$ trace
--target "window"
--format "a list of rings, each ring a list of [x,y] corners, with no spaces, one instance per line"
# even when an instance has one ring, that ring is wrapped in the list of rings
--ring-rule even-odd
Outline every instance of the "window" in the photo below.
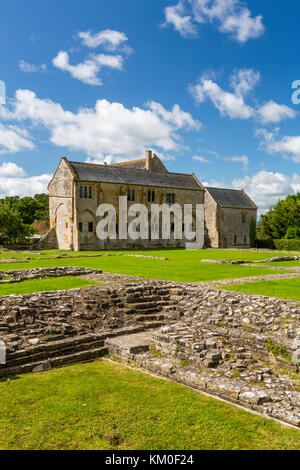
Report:
[[[81,233],[82,231],[83,226],[82,228],[82,222],[79,222],[78,228]]]
[[[235,234],[234,239],[234,244],[237,244],[237,237]]]
[[[244,244],[247,244],[247,237],[245,234],[244,239]]]
[[[89,199],[92,199],[92,188],[93,187],[89,186]]]
[[[171,223],[171,232],[174,233],[175,229],[175,224],[173,223]]]
[[[132,201],[135,201],[135,191],[133,188],[132,193]]]
[[[148,202],[151,202],[151,192],[149,189],[148,194]]]
[[[80,186],[80,199],[84,198],[83,197],[83,188],[84,187]]]
[[[131,192],[129,188],[128,190],[128,195],[127,196],[129,202],[131,199]]]
[[[85,186],[84,189],[84,198],[87,199],[88,197],[87,186]]]
[[[247,213],[243,212],[241,214],[242,223],[246,223],[247,219]]]
[[[167,203],[171,204],[175,203],[175,194],[167,194],[167,198],[166,199]]]
[[[88,230],[89,232],[93,232],[93,222],[89,222],[88,225]]]
[[[152,191],[152,202],[155,202],[155,191]]]

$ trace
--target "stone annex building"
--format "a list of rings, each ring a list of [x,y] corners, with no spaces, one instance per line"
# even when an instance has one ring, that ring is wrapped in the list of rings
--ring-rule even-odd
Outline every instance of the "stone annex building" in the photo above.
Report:
[[[205,188],[197,179],[194,174],[182,174],[169,172],[158,157],[150,151],[146,151],[146,157],[138,160],[109,165],[100,165],[72,162],[63,157],[49,185],[50,230],[38,244],[38,248],[57,248],[67,250],[91,250],[137,248],[178,247],[184,246],[184,240],[173,239],[174,225],[171,218],[171,240],[111,240],[105,241],[99,240],[96,234],[97,217],[96,210],[100,204],[111,203],[117,210],[117,223],[118,228],[118,216],[119,196],[127,196],[128,204],[141,203],[150,207],[151,203],[183,204],[205,204],[206,246],[217,247],[249,247],[249,226],[251,218],[256,219],[256,206],[244,192],[211,188]]]

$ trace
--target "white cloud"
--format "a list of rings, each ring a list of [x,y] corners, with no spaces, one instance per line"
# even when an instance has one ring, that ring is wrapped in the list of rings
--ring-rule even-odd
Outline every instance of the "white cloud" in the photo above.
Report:
[[[247,156],[245,155],[241,155],[243,156],[238,156],[226,157],[222,158],[226,161],[229,161],[241,163],[243,164],[243,171],[248,171],[249,160]]]
[[[127,36],[122,32],[117,31],[113,30],[104,30],[94,34],[90,32],[92,31],[79,32],[78,35],[84,45],[90,48],[96,48],[102,46],[108,50],[112,51],[116,50],[119,46],[128,40]]]
[[[31,64],[23,60],[22,59],[19,63],[19,66],[22,71],[26,73],[30,73],[45,72],[47,69],[47,65],[45,64],[37,65]]]
[[[245,43],[250,39],[256,38],[262,35],[264,31],[264,27],[261,15],[254,17],[249,9],[239,0],[180,0],[178,4],[165,8],[166,24],[172,25],[182,36],[194,35],[199,24],[207,23],[216,24],[218,28],[222,33],[229,34],[236,40],[241,43]]]
[[[196,27],[193,23],[191,15],[185,15],[185,9],[183,1],[179,1],[177,5],[167,7],[165,10],[166,23],[164,24],[166,25],[170,24],[174,26],[175,30],[179,32],[183,37],[195,36],[197,31]]]
[[[10,111],[6,114],[6,118],[18,120],[29,120],[36,125],[41,125],[50,132],[50,140],[54,145],[67,148],[74,151],[82,151],[89,157],[104,161],[107,156],[111,156],[116,159],[121,156],[131,156],[138,155],[144,152],[145,148],[157,148],[161,151],[178,151],[181,147],[178,131],[183,130],[199,129],[201,125],[199,121],[194,120],[190,114],[185,112],[176,104],[171,111],[166,110],[163,106],[158,103],[152,102],[144,109],[136,107],[130,109],[126,108],[120,103],[116,103],[105,100],[98,100],[94,108],[80,108],[76,114],[63,109],[61,105],[50,100],[39,100],[31,90],[18,90]]]
[[[60,51],[57,56],[53,60],[54,66],[64,71],[68,72],[75,78],[87,84],[92,85],[102,85],[102,81],[98,76],[100,69],[105,66],[115,69],[122,70],[123,62],[122,56],[118,55],[114,55],[100,54],[92,56],[88,59],[83,62],[76,65],[71,65],[69,59],[68,53],[64,51]]]
[[[34,144],[29,138],[27,131],[16,126],[5,126],[0,122],[0,154],[13,153],[18,152],[22,150],[30,150],[34,149]]]
[[[277,172],[276,173],[264,171],[260,171],[253,176],[252,177],[248,176],[238,179],[234,179],[231,186],[235,189],[239,189],[243,188],[246,192],[254,201],[259,208],[261,212],[266,212],[272,204],[276,203],[279,199],[283,199],[290,194],[296,194],[300,189],[300,175],[296,174],[290,176]]]
[[[190,85],[189,90],[197,103],[203,103],[206,99],[210,99],[216,108],[220,112],[222,116],[227,116],[233,119],[245,119],[254,118],[261,121],[265,124],[270,123],[277,123],[286,118],[295,118],[297,112],[285,105],[280,105],[272,100],[261,106],[250,107],[245,101],[245,96],[253,89],[260,79],[260,74],[251,69],[242,69],[234,72],[230,81],[233,92],[225,91],[216,83],[210,78],[203,76],[196,85]]]
[[[295,194],[300,191],[300,175],[296,173],[290,176],[277,172],[261,171],[252,176],[246,176],[242,178],[233,179],[231,183],[227,184],[224,180],[220,182],[214,180],[209,182],[203,183],[207,186],[219,187],[223,188],[225,187],[239,190],[244,189],[257,206],[259,210],[259,214],[266,212],[272,204],[276,203],[279,199],[283,199],[290,194]]]
[[[254,115],[254,110],[246,104],[243,97],[233,93],[224,91],[215,83],[209,79],[202,78],[199,83],[189,87],[190,91],[197,103],[202,103],[208,98],[212,101],[215,106],[223,116],[228,116],[232,119],[248,119]]]
[[[258,112],[261,117],[261,119],[264,124],[269,123],[277,123],[286,118],[293,118],[296,116],[296,112],[292,109],[285,105],[280,105],[272,100],[262,106],[258,111]]]
[[[199,162],[207,164],[211,163],[210,162],[209,160],[204,158],[205,157],[199,156],[193,156],[192,159]]]
[[[265,149],[268,153],[273,154],[279,153],[285,158],[290,158],[296,163],[300,163],[300,136],[290,136],[278,137],[279,130],[277,127],[273,132],[269,132],[264,129],[259,129],[255,132],[257,137],[263,136],[263,140],[260,142],[260,146]]]
[[[22,177],[26,176],[26,174],[24,170],[13,162],[5,162],[1,165],[0,166],[0,177],[11,177],[13,176],[18,177]]]
[[[260,80],[260,73],[251,69],[240,69],[235,71],[232,75],[231,80],[231,85],[236,95],[240,97],[246,96],[256,85]]]
[[[27,196],[33,196],[36,194],[43,193],[47,192],[47,188],[48,184],[52,177],[52,174],[45,174],[37,176],[27,177],[3,177],[0,172],[0,198],[3,198],[7,196],[18,196],[22,197]]]

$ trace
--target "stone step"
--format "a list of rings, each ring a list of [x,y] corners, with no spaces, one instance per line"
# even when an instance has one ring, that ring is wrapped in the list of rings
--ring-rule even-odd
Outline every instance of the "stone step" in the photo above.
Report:
[[[20,365],[30,362],[35,362],[50,359],[53,357],[56,357],[68,355],[75,355],[78,353],[100,348],[104,346],[104,340],[92,341],[94,342],[82,343],[63,347],[63,345],[60,349],[52,350],[46,350],[36,353],[17,358],[11,360],[8,356],[7,367]]]
[[[160,314],[146,315],[137,316],[135,319],[138,321],[144,322],[147,321],[153,321],[157,320],[158,321],[162,321],[166,319],[167,317],[166,315],[162,314],[158,313]]]
[[[161,310],[161,308],[147,308],[143,309],[129,308],[126,308],[122,309],[123,313],[127,315],[148,315],[156,313],[159,313]]]
[[[70,338],[64,338],[60,340],[56,341],[52,341],[48,343],[40,344],[31,347],[24,350],[20,350],[16,352],[8,353],[7,356],[8,361],[20,358],[25,357],[31,356],[33,354],[37,354],[41,352],[49,352],[57,351],[65,349],[79,345],[92,343],[96,341],[103,341],[105,335],[101,334],[94,334],[90,335],[75,336]]]
[[[29,373],[34,371],[35,369],[40,368],[41,371],[72,364],[91,361],[108,354],[108,347],[102,347],[85,351],[53,357],[48,361],[39,361],[18,365],[11,367],[0,368],[0,378],[15,376],[15,375]]]
[[[135,297],[131,295],[123,298],[123,302],[130,303],[134,303],[153,302],[167,301],[169,300],[169,296],[160,296],[156,295],[142,296],[139,295]]]
[[[137,310],[142,310],[152,308],[158,308],[162,306],[168,305],[168,302],[164,302],[162,301],[160,302],[151,302],[139,303],[135,304],[133,303],[129,303],[125,304],[125,308],[127,308]]]

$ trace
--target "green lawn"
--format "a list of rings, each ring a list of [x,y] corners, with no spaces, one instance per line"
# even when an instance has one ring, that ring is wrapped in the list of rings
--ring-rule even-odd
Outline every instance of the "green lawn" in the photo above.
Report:
[[[222,289],[239,292],[275,297],[285,299],[300,301],[300,277],[298,278],[287,279],[279,280],[263,281],[251,283],[229,286],[223,286]]]
[[[127,252],[133,254],[142,254],[156,256],[167,257],[168,261],[156,259],[121,256],[117,256],[93,258],[74,258],[42,260],[32,260],[25,264],[12,263],[6,264],[0,264],[0,270],[8,270],[38,268],[60,266],[70,266],[83,267],[95,269],[101,269],[107,272],[134,275],[149,278],[153,278],[183,282],[197,282],[219,280],[272,274],[275,273],[267,268],[257,266],[249,267],[241,265],[225,265],[201,263],[201,259],[214,258],[233,258],[237,259],[243,257],[247,259],[251,255],[254,257],[261,257],[262,253],[239,252],[223,250],[211,250],[191,251],[176,249],[178,250],[154,250]]]
[[[11,294],[22,295],[27,294],[33,292],[38,292],[53,291],[76,288],[80,288],[92,285],[100,284],[96,282],[78,278],[71,276],[62,276],[57,278],[39,279],[33,279],[22,281],[17,283],[7,284],[0,285],[0,296],[11,295]]]
[[[275,422],[249,413],[231,405],[199,394],[183,386],[148,376],[120,365],[97,361],[89,364],[81,364],[39,374],[22,376],[15,380],[0,383],[0,449],[62,449],[75,449],[174,450],[192,450],[196,449],[231,450],[247,449],[256,450],[300,450],[300,431],[286,428]]]

